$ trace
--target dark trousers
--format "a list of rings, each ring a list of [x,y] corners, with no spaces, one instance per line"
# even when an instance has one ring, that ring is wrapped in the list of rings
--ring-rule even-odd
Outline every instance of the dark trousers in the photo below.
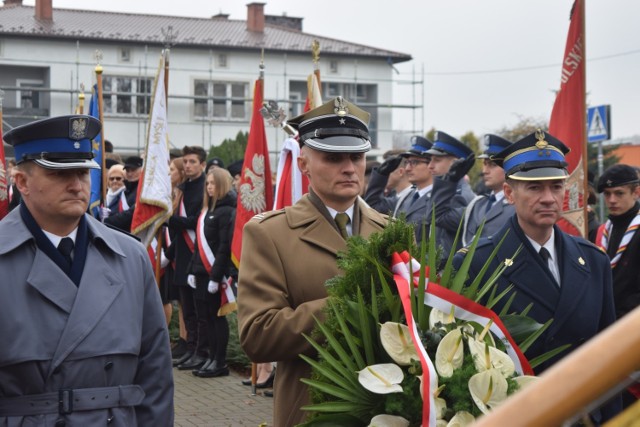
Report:
[[[217,366],[221,367],[226,364],[226,355],[229,338],[229,325],[226,316],[219,316],[217,314],[221,304],[221,290],[213,294],[207,292],[199,298],[196,298],[196,311],[198,315],[204,317],[207,327],[209,357],[216,360]],[[199,290],[201,286],[206,287],[209,280],[208,276],[196,277],[196,282]]]
[[[196,302],[194,289],[188,286],[179,286],[180,298],[183,318],[187,332],[187,351],[195,353],[200,356],[206,357],[208,344],[207,327],[206,320],[198,317],[197,312]]]

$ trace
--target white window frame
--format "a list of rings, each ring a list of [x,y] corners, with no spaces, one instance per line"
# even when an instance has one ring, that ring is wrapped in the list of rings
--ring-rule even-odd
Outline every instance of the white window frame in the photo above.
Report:
[[[249,118],[250,107],[249,96],[250,86],[249,82],[243,81],[217,80],[199,79],[194,79],[192,87],[194,96],[198,96],[195,89],[197,84],[206,84],[206,93],[199,96],[207,96],[206,103],[206,115],[198,114],[197,109],[197,103],[203,104],[203,100],[198,99],[194,100],[194,119],[199,120],[238,121],[247,121]],[[214,94],[214,85],[225,85],[225,91],[224,100],[218,95]],[[243,102],[242,117],[233,117],[233,106]],[[242,85],[244,93],[242,97],[238,96],[233,96],[233,86]],[[216,106],[220,107],[222,101],[224,104],[225,115],[214,115],[216,110]]]
[[[127,47],[120,47],[118,50],[118,61],[121,63],[131,63],[132,61],[132,49]]]
[[[151,108],[151,101],[154,79],[154,77],[122,75],[105,75],[103,78],[103,89],[104,111],[105,115],[124,117],[129,117],[148,116]],[[131,107],[129,112],[118,111],[118,97],[130,98]],[[125,91],[126,95],[118,86],[118,79],[130,79],[130,90]],[[138,80],[143,80],[148,82],[148,92],[139,92],[138,85]],[[146,107],[143,111],[138,112],[138,102],[144,100],[144,97],[148,99]],[[111,81],[111,87],[109,91],[105,90],[104,82],[107,78]]]

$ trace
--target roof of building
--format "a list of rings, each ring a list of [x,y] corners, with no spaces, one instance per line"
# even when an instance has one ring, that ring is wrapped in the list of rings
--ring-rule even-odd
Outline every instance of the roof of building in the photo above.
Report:
[[[166,29],[170,26],[177,35],[174,46],[212,48],[257,50],[309,53],[313,40],[319,40],[322,53],[340,56],[381,58],[392,64],[412,60],[410,55],[310,34],[294,29],[272,24],[278,19],[267,19],[263,32],[247,31],[247,21],[230,19],[225,15],[220,15],[210,18],[197,18],[68,9],[54,8],[52,21],[36,20],[34,6],[15,5],[11,4],[0,7],[0,35],[33,38],[49,38],[128,43],[163,44],[164,38],[161,29]]]

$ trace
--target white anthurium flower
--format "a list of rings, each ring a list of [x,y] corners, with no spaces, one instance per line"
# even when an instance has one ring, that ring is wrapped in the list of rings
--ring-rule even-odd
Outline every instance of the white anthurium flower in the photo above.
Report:
[[[447,427],[463,427],[472,425],[475,421],[473,415],[468,412],[464,411],[459,411],[453,416],[446,426]]]
[[[434,398],[434,402],[436,413],[436,419],[438,420],[443,419],[444,416],[446,411],[447,407],[446,401],[442,398],[436,397]]]
[[[404,418],[400,416],[395,416],[391,415],[381,414],[376,416],[372,418],[368,427],[408,427],[410,424],[410,422]]]
[[[403,390],[400,384],[404,378],[403,370],[398,365],[389,363],[390,364],[380,364],[368,366],[362,370],[358,372],[358,380],[363,387],[372,392],[379,394],[386,394],[398,392],[402,392]]]
[[[503,402],[507,397],[508,384],[502,373],[497,369],[490,369],[474,375],[469,381],[469,390],[472,397],[478,408],[485,414]]]
[[[458,328],[446,334],[439,344],[436,353],[435,366],[438,374],[445,378],[448,378],[452,376],[454,370],[462,366],[463,360],[463,347],[461,330]]]
[[[448,423],[446,420],[442,419],[437,419],[436,422],[435,427],[447,427]]]
[[[468,341],[470,351],[472,355],[476,369],[479,372],[494,368],[500,370],[505,378],[507,378],[513,375],[515,371],[515,364],[509,355],[494,347],[488,345],[488,343],[470,337]]]
[[[539,380],[539,377],[526,375],[516,377],[512,378],[518,385],[520,390]]]
[[[442,325],[446,325],[455,322],[455,318],[450,314],[448,314],[436,308],[432,308],[429,317],[429,329],[435,329],[437,323],[441,323]]]
[[[412,339],[408,326],[399,323],[391,322],[387,322],[381,325],[380,333],[380,337],[382,345],[391,358],[399,365],[404,366],[410,365],[412,360],[420,360]]]

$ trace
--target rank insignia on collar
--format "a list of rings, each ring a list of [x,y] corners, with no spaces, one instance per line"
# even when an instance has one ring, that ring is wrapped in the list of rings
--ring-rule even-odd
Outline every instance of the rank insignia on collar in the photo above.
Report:
[[[509,267],[513,265],[513,260],[508,258],[504,261],[505,266]]]
[[[69,138],[74,140],[78,140],[85,139],[87,134],[88,126],[88,120],[81,118],[74,118],[70,120],[70,127]]]

